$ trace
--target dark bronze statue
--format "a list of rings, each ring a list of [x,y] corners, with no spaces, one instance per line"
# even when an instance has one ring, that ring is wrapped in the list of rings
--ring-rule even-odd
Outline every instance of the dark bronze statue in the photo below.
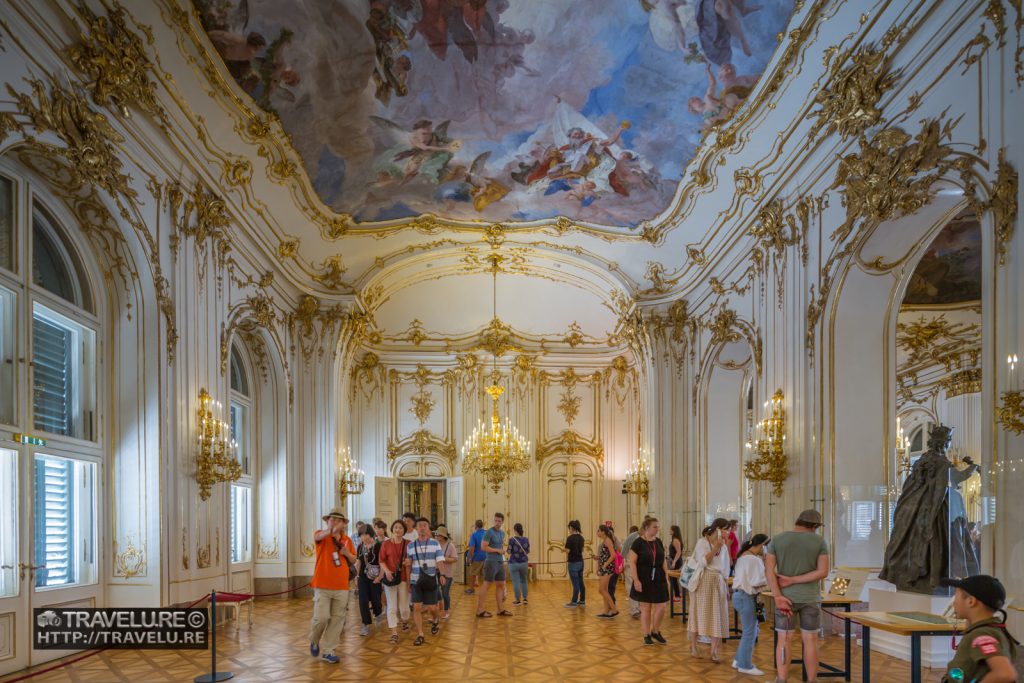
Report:
[[[935,425],[930,429],[927,443],[928,449],[916,462],[904,485],[896,505],[890,540],[886,548],[883,569],[878,577],[896,585],[898,590],[932,594],[940,585],[940,580],[949,576],[950,527],[948,489],[951,482],[952,466],[946,455],[952,436],[952,428],[942,425]]]

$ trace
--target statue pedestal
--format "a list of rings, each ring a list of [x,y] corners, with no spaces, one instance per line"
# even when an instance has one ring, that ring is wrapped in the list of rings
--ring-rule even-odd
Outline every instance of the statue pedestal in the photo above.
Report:
[[[870,588],[869,593],[869,610],[884,612],[925,612],[935,614],[943,614],[953,597],[927,595],[881,588]],[[931,668],[944,668],[954,655],[950,637],[926,637],[921,639],[922,665]],[[871,634],[871,649],[910,662],[910,638],[896,635],[874,628]]]

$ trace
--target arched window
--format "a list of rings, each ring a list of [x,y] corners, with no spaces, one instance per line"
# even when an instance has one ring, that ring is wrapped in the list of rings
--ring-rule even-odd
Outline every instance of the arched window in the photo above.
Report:
[[[90,440],[95,439],[93,410],[95,403],[95,332],[88,313],[92,307],[88,284],[74,250],[70,248],[55,220],[42,207],[34,205],[32,215],[32,284],[59,299],[53,300],[37,290],[33,296],[32,356],[33,428],[39,431]]]

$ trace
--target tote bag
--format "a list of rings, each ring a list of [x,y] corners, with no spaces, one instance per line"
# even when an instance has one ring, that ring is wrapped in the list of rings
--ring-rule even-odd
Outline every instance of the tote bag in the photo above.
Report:
[[[695,554],[691,554],[683,565],[679,579],[679,583],[682,588],[691,592],[695,591],[698,585],[704,569],[703,565],[697,560]]]

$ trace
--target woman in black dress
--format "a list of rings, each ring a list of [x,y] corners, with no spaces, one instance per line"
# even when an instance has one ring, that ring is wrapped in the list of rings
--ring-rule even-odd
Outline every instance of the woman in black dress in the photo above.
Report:
[[[660,626],[669,597],[667,578],[667,565],[665,549],[658,536],[660,525],[656,518],[648,518],[643,522],[639,536],[628,551],[628,562],[631,570],[632,582],[630,597],[640,603],[641,623],[645,646],[655,643],[668,644],[660,632]]]

